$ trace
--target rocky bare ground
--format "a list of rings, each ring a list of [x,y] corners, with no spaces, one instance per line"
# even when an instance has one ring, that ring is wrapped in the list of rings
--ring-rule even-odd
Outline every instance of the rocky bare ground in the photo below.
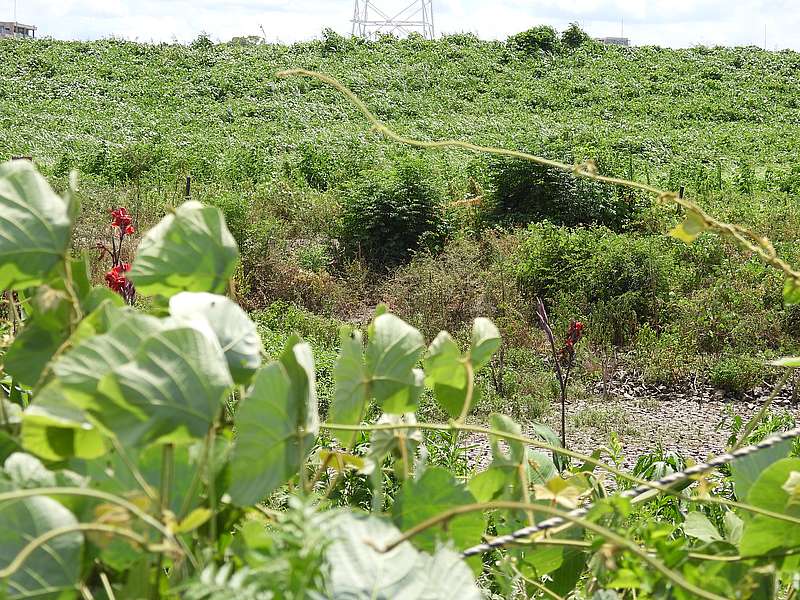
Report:
[[[740,398],[732,396],[708,386],[692,383],[679,388],[646,385],[636,372],[621,372],[609,384],[605,395],[602,384],[597,385],[594,398],[569,401],[567,408],[567,444],[570,449],[588,454],[598,447],[607,446],[612,432],[616,432],[623,446],[625,468],[632,468],[639,456],[661,447],[700,462],[724,452],[731,429],[730,415],[736,414],[746,421],[757,413],[772,391],[772,385],[765,384]],[[490,443],[486,436],[475,434],[465,440],[470,467],[481,470],[491,461]],[[800,414],[800,405],[794,403],[794,389],[788,386],[777,397],[771,408],[773,414],[788,414],[797,419]],[[560,431],[560,406],[554,406],[545,421],[555,432]],[[522,424],[526,434],[535,437],[531,428]]]

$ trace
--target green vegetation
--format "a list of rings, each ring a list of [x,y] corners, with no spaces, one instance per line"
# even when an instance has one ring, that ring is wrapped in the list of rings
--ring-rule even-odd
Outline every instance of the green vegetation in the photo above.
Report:
[[[558,435],[538,423],[562,400],[552,369],[575,362],[567,397],[588,396],[590,387],[621,365],[642,372],[647,382],[677,384],[699,378],[731,394],[742,394],[779,373],[766,362],[799,351],[798,291],[770,245],[707,214],[766,235],[788,264],[800,264],[800,54],[751,48],[609,48],[594,43],[576,26],[560,35],[544,26],[495,43],[465,35],[370,42],[325,33],[321,40],[291,46],[263,45],[251,39],[216,45],[204,37],[189,46],[106,42],[0,41],[0,289],[4,290],[0,397],[0,597],[238,598],[372,597],[773,598],[795,593],[798,460],[790,442],[745,458],[646,502],[613,494],[633,486],[615,432],[636,428],[616,404],[586,408],[570,420],[611,436],[593,458],[559,449]],[[308,78],[275,78],[285,68],[309,68],[332,74],[352,88],[387,125],[405,135],[432,140],[458,138],[576,164],[575,170],[456,149],[422,151],[369,132],[365,120],[332,89]],[[458,551],[591,502],[595,508],[550,537],[524,540],[464,561]],[[791,418],[734,419],[731,447],[795,426]],[[683,457],[655,451],[640,458],[633,475],[652,479],[682,469]],[[585,327],[585,342],[551,349],[538,329],[537,298],[545,302],[558,343]],[[474,470],[463,446],[474,435],[488,435],[492,456],[483,470]],[[689,200],[596,181],[597,174],[677,191]],[[133,226],[108,232],[107,209],[128,206]],[[113,246],[112,293],[101,283],[108,249],[76,257],[104,242]],[[36,166],[2,160],[33,155]]]
[[[706,235],[689,247],[662,237],[680,216],[648,198],[526,163],[447,150],[419,154],[368,134],[361,118],[312,80],[275,80],[275,73],[288,67],[310,67],[330,73],[352,87],[381,118],[402,132],[430,139],[453,137],[576,161],[593,159],[601,172],[677,190],[681,186],[710,213],[767,234],[789,261],[800,256],[796,241],[800,218],[794,200],[800,191],[794,142],[800,135],[797,53],[770,53],[751,48],[609,48],[594,44],[573,27],[560,38],[546,28],[537,28],[499,44],[462,35],[431,42],[416,38],[368,43],[327,34],[322,40],[289,46],[256,44],[244,39],[229,44],[145,45],[110,40],[91,43],[7,40],[0,44],[1,115],[0,158],[28,154],[63,189],[69,169],[79,169],[84,210],[76,247],[91,247],[102,231],[94,217],[111,205],[128,204],[140,228],[156,223],[165,207],[182,201],[186,176],[192,176],[192,197],[221,208],[244,255],[237,286],[245,306],[261,309],[282,300],[337,320],[363,319],[380,300],[419,326],[460,331],[478,314],[502,318],[502,332],[528,347],[515,333],[534,326],[531,299],[542,293],[557,319],[584,318],[593,341],[635,347],[641,369],[650,370],[661,347],[672,344],[691,360],[654,378],[680,379],[706,369],[723,355],[749,354],[760,360],[798,347],[794,313],[781,305],[780,279],[727,243]],[[471,287],[455,306],[436,291]],[[637,344],[645,324],[656,336],[645,347]],[[438,281],[455,270],[470,281]]]

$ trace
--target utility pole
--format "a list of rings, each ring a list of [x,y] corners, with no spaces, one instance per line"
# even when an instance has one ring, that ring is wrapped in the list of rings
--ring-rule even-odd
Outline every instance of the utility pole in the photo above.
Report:
[[[384,7],[389,4],[388,0],[354,0],[354,5],[352,23],[352,35],[368,39],[375,39],[379,34],[394,35],[407,35],[415,31],[427,39],[434,39],[435,35],[433,7],[433,0],[404,0],[403,9],[393,13],[387,8],[379,7],[376,3],[380,2]]]

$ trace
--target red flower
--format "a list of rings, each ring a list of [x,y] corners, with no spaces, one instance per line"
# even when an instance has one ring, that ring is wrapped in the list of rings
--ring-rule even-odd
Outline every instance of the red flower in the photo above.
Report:
[[[106,273],[105,278],[108,285],[111,289],[119,293],[125,292],[128,286],[128,281],[124,274],[126,272],[130,270],[130,263],[122,263],[113,267],[110,271]]]
[[[133,233],[133,228],[131,227],[132,219],[126,208],[120,207],[115,210],[111,210],[112,222],[112,227],[118,228],[126,233]]]
[[[127,235],[131,235],[135,233],[135,228],[131,225],[130,225],[126,227],[125,232]]]

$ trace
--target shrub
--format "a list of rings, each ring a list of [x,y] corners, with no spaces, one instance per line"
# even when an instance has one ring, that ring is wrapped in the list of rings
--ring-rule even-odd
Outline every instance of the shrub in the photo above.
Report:
[[[591,40],[590,36],[576,23],[572,22],[569,26],[561,35],[561,41],[563,45],[568,48],[576,48]]]
[[[712,366],[709,375],[711,384],[715,387],[730,393],[739,394],[752,390],[763,380],[766,370],[763,362],[746,355],[724,356]]]
[[[675,267],[671,254],[664,251],[665,240],[660,237],[637,237],[615,233],[604,227],[568,229],[545,222],[531,226],[525,234],[517,270],[517,282],[524,294],[529,297],[540,296],[551,304],[560,304],[569,307],[567,318],[574,318],[577,314],[590,315],[594,322],[600,321],[615,343],[621,344],[628,340],[638,325],[646,322],[658,324],[663,307],[668,300]]]
[[[558,48],[559,42],[559,38],[555,29],[551,26],[541,25],[515,35],[509,38],[509,44],[515,49],[529,55],[534,55],[540,52],[549,53],[554,53]]]
[[[637,212],[635,203],[620,196],[617,190],[612,187],[584,179],[577,179],[573,175],[532,163],[518,160],[501,159],[494,161],[490,167],[490,195],[488,205],[489,219],[508,224],[525,224],[546,219],[558,224],[571,226],[581,224],[603,224],[615,229],[621,229],[630,222]]]
[[[430,170],[420,159],[408,158],[401,160],[390,169],[368,173],[365,180],[354,185],[347,195],[343,209],[341,235],[343,243],[350,254],[361,255],[372,267],[388,267],[406,262],[420,248],[437,249],[446,237],[447,225],[443,208],[443,193],[437,185]]]
[[[211,197],[206,200],[207,203],[218,208],[223,212],[227,226],[231,232],[240,248],[246,248],[249,235],[251,232],[251,223],[249,217],[249,204],[246,199],[239,195],[234,193],[223,193]]]

